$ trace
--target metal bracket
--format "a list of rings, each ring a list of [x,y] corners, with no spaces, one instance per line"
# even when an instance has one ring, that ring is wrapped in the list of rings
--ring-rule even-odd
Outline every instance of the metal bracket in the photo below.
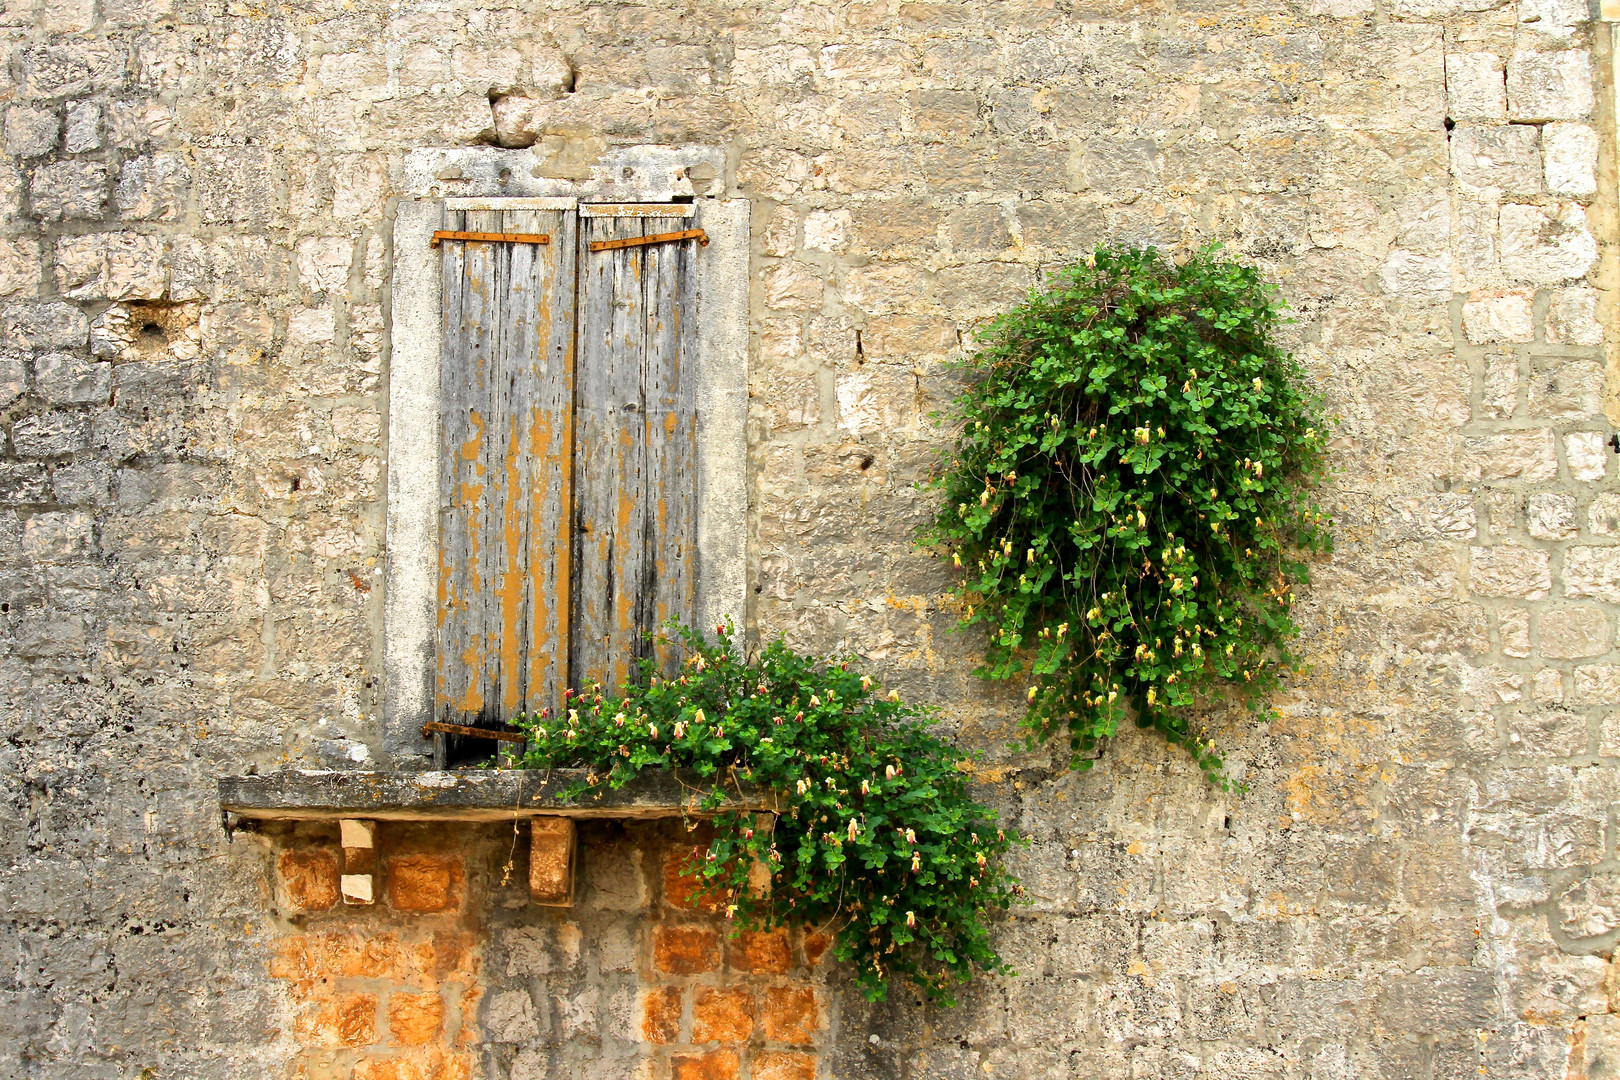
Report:
[[[602,241],[589,242],[589,249],[592,253],[603,251],[679,241],[689,239],[697,239],[701,245],[706,246],[710,242],[703,229],[691,229],[674,232]]]
[[[435,733],[451,734],[461,736],[521,743],[526,741],[526,736],[520,733],[502,731],[433,721],[424,724],[422,730],[423,738],[429,738]]]
[[[546,245],[551,242],[550,234],[472,232],[464,231],[442,231],[434,231],[429,246],[437,248],[443,240],[478,242],[501,242]]]

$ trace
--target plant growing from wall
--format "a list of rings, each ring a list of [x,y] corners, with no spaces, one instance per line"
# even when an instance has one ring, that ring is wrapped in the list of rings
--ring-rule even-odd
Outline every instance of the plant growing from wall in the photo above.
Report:
[[[1065,731],[1075,765],[1127,715],[1191,751],[1210,779],[1228,786],[1221,758],[1189,713],[1229,691],[1258,708],[1296,659],[1291,650],[1295,586],[1308,579],[1307,555],[1330,549],[1329,521],[1310,497],[1325,471],[1326,422],[1302,367],[1274,343],[1280,304],[1256,271],[1204,251],[1177,267],[1152,249],[1100,249],[981,332],[982,349],[964,361],[970,385],[955,403],[962,430],[936,483],[944,498],[928,537],[963,573],[955,589],[965,625],[982,625],[989,638],[982,675],[997,680],[1029,678],[1026,725],[1032,745]]]
[[[951,988],[979,970],[1008,971],[988,941],[987,915],[1012,903],[1019,889],[1000,861],[1010,842],[991,812],[973,799],[963,753],[928,732],[926,711],[876,692],[871,679],[848,662],[823,662],[795,653],[779,640],[767,646],[755,663],[746,661],[730,642],[730,629],[722,626],[716,644],[687,629],[677,634],[688,653],[677,679],[642,676],[616,698],[592,690],[569,697],[566,716],[520,718],[530,743],[520,763],[527,768],[585,767],[594,771],[577,793],[600,784],[619,787],[645,769],[690,769],[718,781],[747,783],[777,793],[781,806],[773,831],[758,831],[752,814],[720,812],[701,870],[704,890],[727,897],[731,914],[745,927],[774,927],[789,921],[835,930],[834,955],[850,964],[867,996],[880,1000],[895,977],[909,981],[933,1001],[950,1002]],[[771,888],[749,881],[753,866],[769,868]],[[718,811],[725,799],[719,787],[705,796],[704,808]]]

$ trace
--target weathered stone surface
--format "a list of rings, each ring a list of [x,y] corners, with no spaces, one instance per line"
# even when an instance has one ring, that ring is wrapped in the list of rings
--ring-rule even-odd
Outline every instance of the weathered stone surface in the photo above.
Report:
[[[1510,115],[1517,121],[1576,120],[1585,118],[1592,110],[1594,101],[1590,57],[1584,49],[1573,49],[1547,52],[1519,51],[1508,61],[1506,79]]]
[[[1574,203],[1557,203],[1547,207],[1513,204],[1503,205],[1500,218],[1501,265],[1506,274],[1524,281],[1539,284],[1553,284],[1581,277],[1591,268],[1597,257],[1597,248],[1582,209]]]

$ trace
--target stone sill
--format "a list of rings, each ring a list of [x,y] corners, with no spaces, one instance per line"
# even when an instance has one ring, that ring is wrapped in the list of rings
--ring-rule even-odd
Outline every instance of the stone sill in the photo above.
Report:
[[[586,776],[586,769],[570,770],[480,770],[408,772],[377,771],[282,771],[268,774],[224,777],[217,782],[222,810],[239,818],[261,820],[338,820],[343,819],[488,821],[541,816],[588,818],[648,819],[713,814],[699,809],[699,803],[716,786],[691,773],[647,772],[618,790],[604,789],[582,795],[578,801],[563,801],[563,792]],[[766,792],[732,786],[723,811],[776,811],[775,800]]]

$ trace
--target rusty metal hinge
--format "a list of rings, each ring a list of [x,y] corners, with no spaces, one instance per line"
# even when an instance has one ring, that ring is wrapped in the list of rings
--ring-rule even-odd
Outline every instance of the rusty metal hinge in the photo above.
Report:
[[[478,738],[522,743],[526,741],[526,736],[520,733],[510,732],[439,722],[424,723],[422,730],[423,737],[428,738],[434,733],[450,734]]]
[[[482,242],[497,242],[524,243],[544,245],[551,243],[550,234],[473,232],[463,231],[435,231],[430,242],[431,247],[438,247],[443,240]]]
[[[701,245],[705,246],[710,242],[703,229],[690,229],[681,231],[602,241],[594,241],[589,243],[589,251],[596,252],[679,241],[689,239],[697,239]]]

